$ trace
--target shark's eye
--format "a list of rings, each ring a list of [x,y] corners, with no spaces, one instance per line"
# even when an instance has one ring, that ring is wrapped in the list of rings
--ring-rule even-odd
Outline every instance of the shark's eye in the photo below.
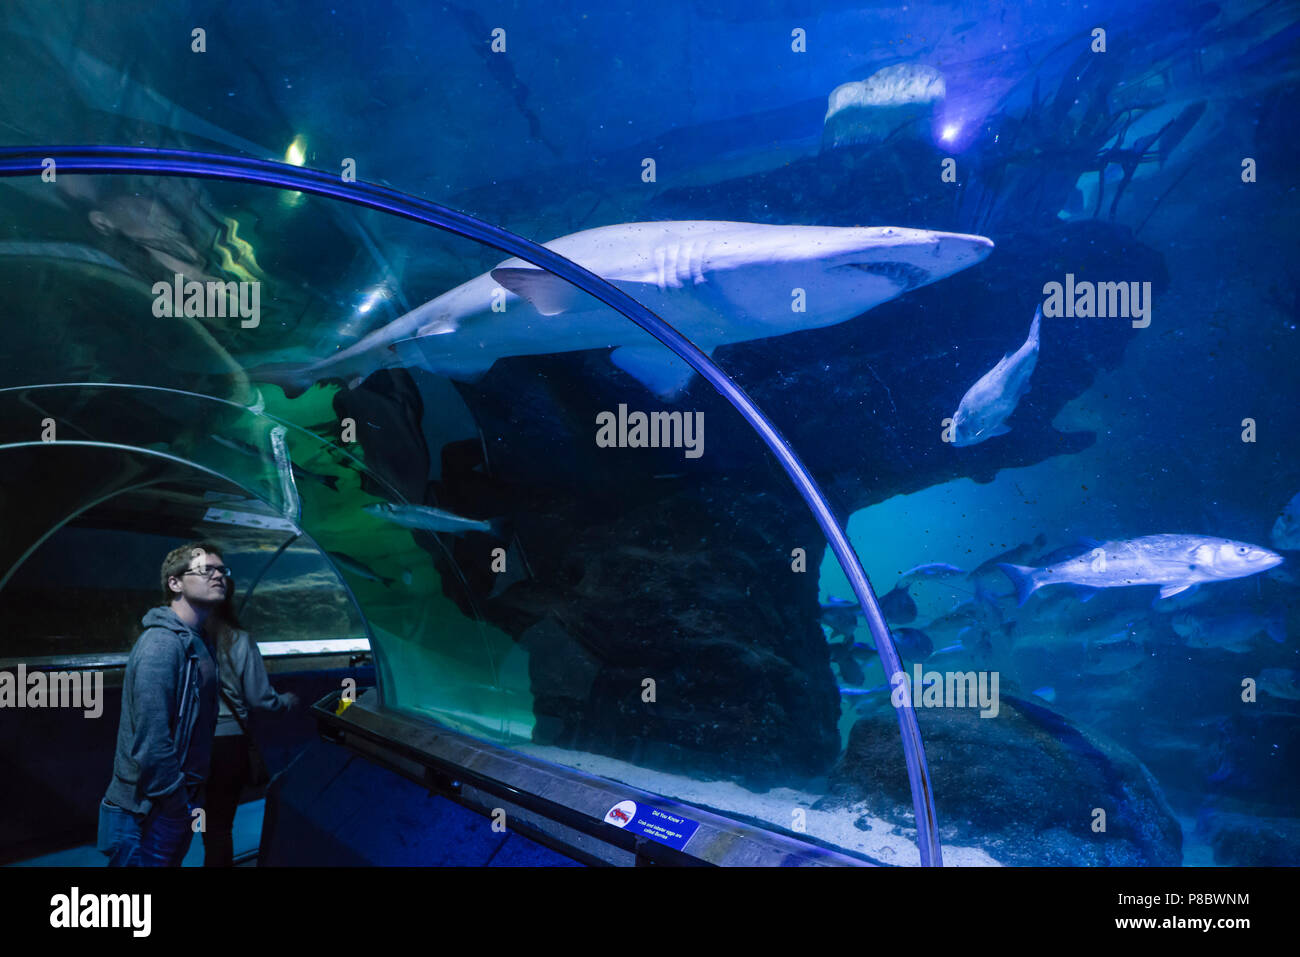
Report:
[[[1244,555],[1248,554],[1248,548],[1244,547],[1238,547],[1237,551],[1239,555]]]

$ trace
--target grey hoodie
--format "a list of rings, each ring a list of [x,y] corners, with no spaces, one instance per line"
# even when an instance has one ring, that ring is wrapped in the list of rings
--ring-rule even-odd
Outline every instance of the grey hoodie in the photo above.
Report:
[[[241,630],[236,633],[229,650],[228,658],[223,656],[220,661],[220,680],[222,688],[239,710],[239,717],[246,725],[249,709],[280,714],[288,710],[289,694],[277,694],[271,686],[261,654],[247,632]],[[219,702],[219,714],[216,731],[217,736],[241,734],[243,730],[222,698]]]
[[[113,776],[105,796],[112,803],[133,813],[148,814],[155,803],[181,810],[207,778],[217,715],[217,667],[203,638],[180,619],[168,605],[151,609],[141,620],[146,629],[132,649],[126,667]]]

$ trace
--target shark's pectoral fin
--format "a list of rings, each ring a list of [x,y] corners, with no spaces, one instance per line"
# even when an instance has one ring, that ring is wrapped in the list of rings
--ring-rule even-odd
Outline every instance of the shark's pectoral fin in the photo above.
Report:
[[[616,366],[635,378],[662,399],[673,399],[685,388],[694,373],[694,369],[667,347],[659,344],[648,344],[641,346],[623,346],[615,349],[611,354],[610,359]],[[705,349],[706,353],[710,353],[712,349]]]
[[[1163,599],[1171,597],[1195,587],[1195,585],[1167,585],[1162,587],[1159,592],[1159,598]]]
[[[586,293],[567,281],[545,270],[538,268],[503,267],[491,270],[491,277],[504,288],[530,303],[541,315],[551,316],[595,304],[595,300]],[[622,275],[615,273],[601,276],[636,299],[642,298],[644,288],[657,286],[653,278],[637,275]]]
[[[1011,429],[1004,424],[1000,424],[985,431],[984,438],[989,438],[1004,435],[1010,433]]]
[[[541,315],[552,316],[571,310],[587,298],[586,294],[570,283],[545,270],[538,268],[499,268],[491,270],[491,277],[504,288],[530,303]]]

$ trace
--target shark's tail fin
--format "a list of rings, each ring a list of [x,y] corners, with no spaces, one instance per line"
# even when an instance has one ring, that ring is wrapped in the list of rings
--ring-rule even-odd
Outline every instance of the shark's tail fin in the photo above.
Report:
[[[1007,575],[1015,588],[1019,606],[1023,606],[1034,591],[1040,586],[1034,577],[1037,569],[1031,567],[1004,563],[1000,563],[996,566]]]

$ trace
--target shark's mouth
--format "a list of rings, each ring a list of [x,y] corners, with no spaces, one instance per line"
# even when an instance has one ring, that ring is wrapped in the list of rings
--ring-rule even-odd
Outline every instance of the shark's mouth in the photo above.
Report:
[[[855,269],[885,278],[909,290],[928,283],[931,278],[930,273],[923,268],[902,262],[864,262],[846,264],[844,268]]]

